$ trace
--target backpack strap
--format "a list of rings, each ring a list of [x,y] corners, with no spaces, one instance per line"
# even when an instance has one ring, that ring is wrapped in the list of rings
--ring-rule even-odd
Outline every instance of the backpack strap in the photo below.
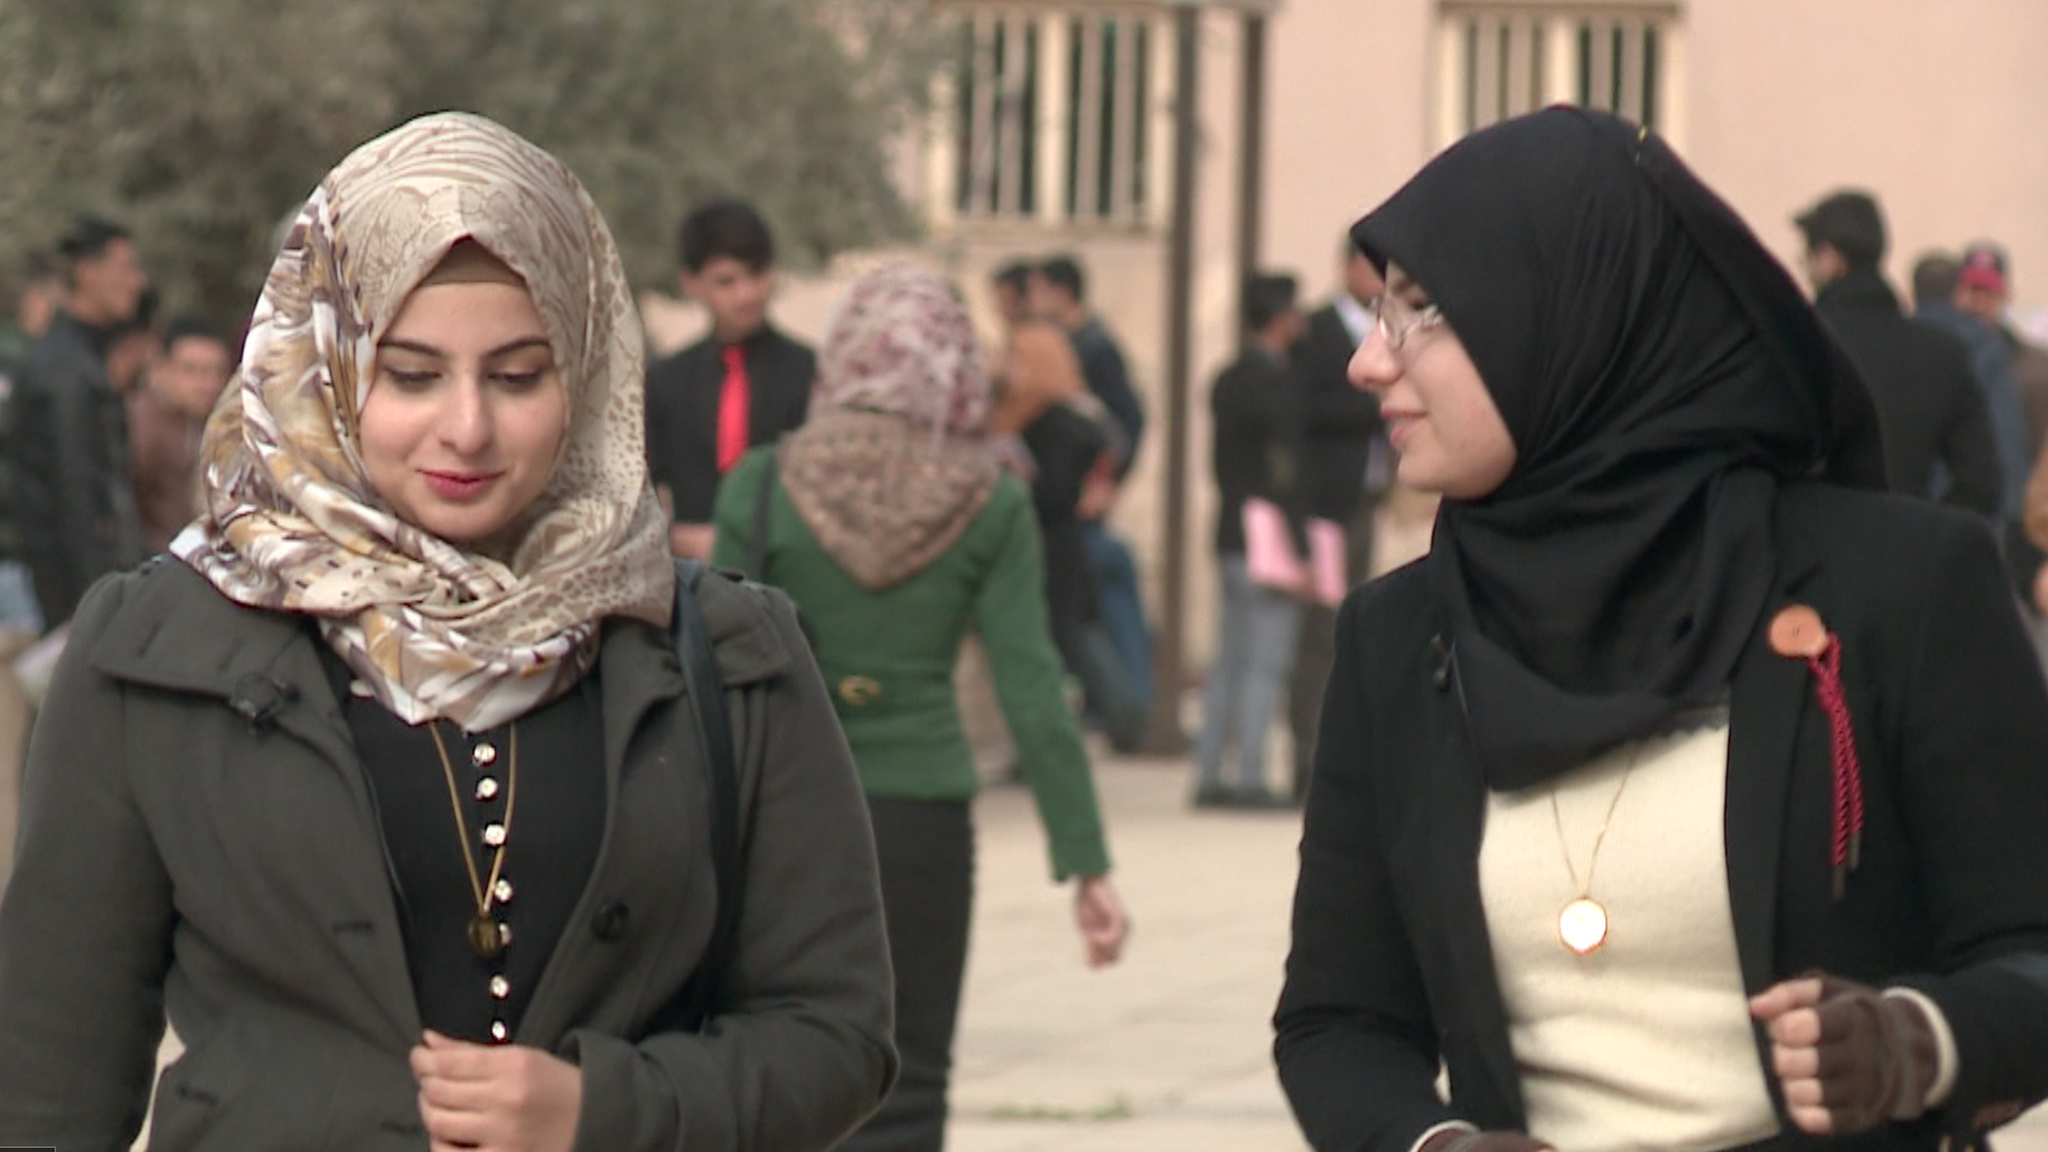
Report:
[[[685,991],[683,1022],[688,1031],[702,1031],[718,1004],[725,971],[732,959],[743,888],[743,865],[739,833],[741,823],[736,752],[725,704],[723,683],[714,658],[711,639],[697,600],[697,589],[709,568],[700,561],[678,559],[672,636],[694,715],[701,761],[709,778],[712,809],[708,823],[717,895],[713,929],[698,968]]]

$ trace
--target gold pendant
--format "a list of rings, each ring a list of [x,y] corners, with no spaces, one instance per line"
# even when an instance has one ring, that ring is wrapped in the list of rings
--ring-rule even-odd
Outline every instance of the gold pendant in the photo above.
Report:
[[[1608,935],[1608,915],[1602,905],[1588,897],[1582,897],[1567,904],[1558,915],[1558,935],[1564,946],[1575,955],[1583,956],[1591,954],[1602,947]]]
[[[479,914],[470,922],[467,935],[469,944],[473,952],[485,961],[495,961],[504,953],[505,941],[500,924],[489,914]]]

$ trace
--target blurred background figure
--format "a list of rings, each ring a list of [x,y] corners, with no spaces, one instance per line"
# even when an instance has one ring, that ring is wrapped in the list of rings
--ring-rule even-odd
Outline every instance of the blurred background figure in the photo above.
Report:
[[[1346,237],[1339,245],[1339,287],[1326,305],[1310,314],[1289,355],[1301,390],[1301,436],[1298,462],[1303,513],[1341,526],[1345,537],[1347,584],[1358,584],[1372,576],[1376,513],[1386,488],[1390,453],[1376,395],[1351,385],[1347,376],[1348,362],[1373,325],[1371,312],[1385,286],[1373,264]],[[1302,605],[1301,634],[1288,693],[1293,762],[1292,792],[1298,798],[1307,785],[1322,697],[1333,657],[1334,610],[1312,598]]]
[[[30,346],[43,334],[62,302],[64,294],[64,280],[58,265],[45,253],[35,252],[24,265],[19,280],[14,284],[11,309],[0,321],[0,365],[16,366],[24,359]]]
[[[1219,374],[1211,390],[1214,476],[1220,493],[1214,540],[1221,599],[1215,652],[1204,689],[1193,804],[1198,808],[1270,808],[1287,802],[1271,788],[1266,773],[1266,746],[1285,685],[1293,669],[1303,601],[1313,593],[1305,582],[1289,587],[1272,585],[1260,572],[1258,550],[1269,547],[1293,550],[1296,575],[1306,575],[1308,551],[1298,459],[1301,428],[1300,394],[1285,357],[1306,326],[1297,304],[1298,285],[1292,275],[1258,274],[1246,280],[1241,305],[1246,338],[1239,357]],[[1226,747],[1234,747],[1239,762],[1234,782],[1225,782],[1222,765]],[[1268,515],[1266,541],[1257,540],[1260,513]]]
[[[1959,262],[1953,296],[1954,307],[1994,335],[1997,348],[2011,374],[2024,421],[2026,457],[2029,469],[2048,437],[2048,351],[2023,336],[2008,314],[2013,294],[2009,260],[2002,246],[1982,240],[1965,248]]]
[[[2028,420],[2013,369],[2011,354],[1998,328],[1960,307],[1965,293],[1960,284],[1961,263],[1948,253],[1931,253],[1918,260],[1913,267],[1913,317],[1954,337],[1965,348],[1990,429],[2000,475],[2002,497],[1998,517],[2002,533],[2009,535],[2018,521],[2019,507],[2032,459]]]
[[[1062,327],[1072,342],[1088,390],[1111,412],[1122,438],[1113,448],[1117,459],[1115,478],[1119,485],[1127,478],[1143,442],[1145,410],[1130,380],[1121,345],[1088,303],[1084,271],[1075,256],[1061,255],[1044,260],[1031,269],[1026,296],[1029,313]],[[1114,502],[1113,495],[1083,518],[1089,563],[1097,584],[1098,605],[1103,626],[1114,645],[1124,679],[1124,694],[1148,710],[1153,696],[1152,645],[1135,561],[1129,545],[1110,530],[1106,518]],[[1136,751],[1143,735],[1111,726],[1108,733],[1117,751]]]
[[[63,297],[63,279],[55,262],[40,254],[28,261],[14,290],[11,313],[0,323],[0,891],[5,889],[13,855],[21,773],[33,708],[13,670],[13,663],[43,632],[44,622],[35,597],[32,576],[22,557],[15,494],[15,388],[31,347],[46,331]]]
[[[767,315],[775,277],[774,240],[765,221],[751,205],[735,200],[717,200],[698,207],[681,222],[678,241],[681,289],[709,314],[709,331],[699,342],[651,366],[647,386],[647,452],[655,483],[666,493],[672,509],[671,545],[678,556],[704,559],[711,552],[711,515],[720,480],[750,447],[772,443],[804,421],[816,365],[812,349],[778,330]]]
[[[159,352],[148,365],[142,386],[127,392],[131,477],[145,546],[151,553],[160,552],[199,513],[199,447],[204,424],[233,371],[233,357],[227,338],[205,321],[183,316],[165,325]]]
[[[714,564],[734,567],[752,552],[764,558],[756,577],[786,591],[810,622],[814,648],[857,765],[874,828],[896,992],[896,1041],[902,1075],[877,1114],[839,1148],[853,1152],[937,1152],[942,1146],[973,899],[974,845],[970,802],[980,785],[959,716],[952,676],[963,636],[971,627],[982,639],[999,700],[1045,828],[1052,876],[1072,883],[1076,926],[1089,964],[1112,964],[1120,954],[1128,920],[1108,876],[1109,857],[1088,754],[1063,690],[1060,662],[1047,625],[1038,531],[1024,487],[1005,471],[987,436],[991,398],[986,362],[965,310],[944,278],[920,266],[898,263],[865,274],[850,287],[823,342],[811,419],[778,447],[753,450],[730,475],[717,502]]]
[[[1835,192],[1795,218],[1805,240],[1804,268],[1821,319],[1848,354],[1871,393],[1882,428],[1887,479],[1892,491],[1932,498],[1997,519],[2004,501],[2004,486],[1990,421],[1966,351],[1953,337],[1903,315],[1900,301],[1879,270],[1887,245],[1886,229],[1875,198],[1860,191]]]
[[[18,409],[14,397],[32,346],[45,334],[64,297],[64,278],[56,261],[39,252],[26,263],[7,318],[0,320],[0,657],[10,661],[20,646],[5,637],[33,638],[43,631],[43,617],[36,603],[31,575],[23,561],[17,506],[16,453],[19,448],[14,426]],[[4,723],[0,723],[0,741],[12,748]]]
[[[991,278],[993,298],[1000,319],[1007,330],[1013,331],[1020,324],[1033,317],[1030,304],[1030,288],[1033,265],[1027,260],[1014,260],[1002,265]]]
[[[137,563],[144,553],[128,476],[124,404],[119,388],[140,373],[129,355],[112,356],[124,333],[130,338],[148,282],[127,229],[100,218],[82,217],[65,234],[58,247],[66,278],[66,297],[28,355],[12,399],[16,505],[24,554],[33,572],[38,601],[47,624],[58,625],[68,620],[87,587],[99,577]]]
[[[998,364],[995,401],[988,427],[996,437],[1013,437],[1020,454],[1021,476],[1030,486],[1044,548],[1045,587],[1052,638],[1068,671],[1080,683],[1084,712],[1103,728],[1116,748],[1134,748],[1144,740],[1148,706],[1133,684],[1101,610],[1101,582],[1090,559],[1089,534],[1114,503],[1118,483],[1116,446],[1123,440],[1114,416],[1087,388],[1077,354],[1063,329],[1022,309],[1029,266],[1015,263],[998,274],[995,284],[997,302],[1007,321],[1006,344]]]

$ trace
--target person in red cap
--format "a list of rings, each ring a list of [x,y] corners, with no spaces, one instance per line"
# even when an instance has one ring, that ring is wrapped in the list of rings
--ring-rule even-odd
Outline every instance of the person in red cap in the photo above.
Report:
[[[2048,351],[2025,340],[2008,321],[2006,314],[2011,299],[2009,262],[2003,249],[1994,243],[1980,241],[1969,246],[1962,252],[1953,299],[1954,307],[1989,327],[2004,343],[2025,413],[2030,461],[2039,456],[2044,440],[2048,440]]]

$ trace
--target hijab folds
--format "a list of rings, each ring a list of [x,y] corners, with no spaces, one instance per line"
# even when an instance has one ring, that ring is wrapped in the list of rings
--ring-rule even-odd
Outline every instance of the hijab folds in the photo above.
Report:
[[[1658,138],[1609,115],[1558,107],[1485,129],[1446,151],[1353,229],[1353,241],[1379,264],[1398,263],[1437,304],[1469,354],[1512,435],[1518,457],[1506,481],[1484,498],[1443,502],[1426,568],[1434,602],[1442,613],[1474,751],[1491,788],[1516,789],[1547,779],[1618,743],[1668,728],[1680,713],[1719,702],[1763,611],[1776,574],[1771,518],[1779,483],[1813,473],[1848,485],[1882,486],[1875,412],[1857,379],[1785,272],[1738,219]]]
[[[985,432],[993,395],[970,317],[945,279],[928,268],[900,262],[863,274],[848,290],[821,346],[807,424],[784,439],[778,450],[779,469],[790,501],[821,546],[865,589],[883,590],[924,569],[956,540],[986,504],[1001,474]]]
[[[410,724],[446,717],[473,731],[503,724],[568,689],[592,664],[600,621],[615,614],[666,625],[674,580],[662,515],[643,462],[643,335],[611,234],[584,188],[558,160],[498,124],[472,115],[447,112],[415,120],[357,149],[324,179],[292,222],[263,288],[234,386],[208,423],[202,450],[206,511],[172,543],[172,551],[236,603],[314,616],[324,637],[379,700]],[[376,348],[410,293],[464,240],[473,241],[516,273],[533,296],[568,394],[569,427],[548,486],[491,553],[461,548],[402,520],[371,489],[358,450],[357,417],[373,383]]]

